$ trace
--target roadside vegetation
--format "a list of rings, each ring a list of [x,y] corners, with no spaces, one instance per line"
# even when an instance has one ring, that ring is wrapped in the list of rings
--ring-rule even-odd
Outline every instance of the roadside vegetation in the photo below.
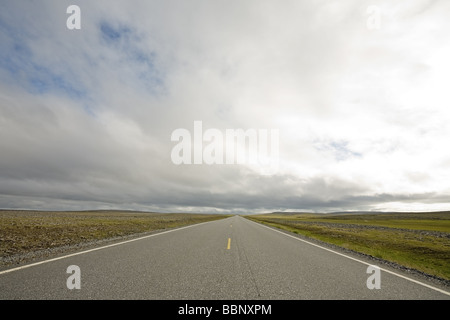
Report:
[[[339,246],[348,249],[400,264],[408,268],[412,268],[443,279],[450,280],[450,212],[429,212],[425,213],[398,213],[354,214],[292,214],[274,213],[270,214],[245,216],[249,219]]]
[[[0,210],[0,265],[11,256],[18,255],[60,247],[78,245],[108,239],[127,236],[159,230],[184,226],[192,224],[221,219],[228,216],[213,214],[147,213],[141,212],[111,211],[52,212]]]

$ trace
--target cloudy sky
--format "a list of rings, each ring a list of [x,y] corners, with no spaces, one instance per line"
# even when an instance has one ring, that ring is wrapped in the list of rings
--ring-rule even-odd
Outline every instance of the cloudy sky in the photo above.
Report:
[[[357,0],[334,1],[267,0],[111,1],[31,1],[1,0],[0,18],[0,208],[51,209],[130,209],[171,212],[233,212],[377,210],[450,210],[450,0],[371,1]],[[171,139],[173,131],[183,128],[191,133],[194,149],[194,121],[201,121],[204,130],[212,129],[225,135],[226,129],[261,130],[278,130],[277,170],[268,173],[251,164],[174,164],[171,154],[178,142]],[[81,29],[67,29],[67,21],[72,16],[65,11],[73,3],[81,9]]]

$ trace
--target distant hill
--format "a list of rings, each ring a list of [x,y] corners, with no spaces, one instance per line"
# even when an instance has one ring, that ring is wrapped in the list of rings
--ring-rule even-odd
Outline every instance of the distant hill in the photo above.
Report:
[[[326,212],[328,213],[322,212],[323,213],[315,212],[317,213],[311,212],[272,212],[272,214],[296,215],[303,214],[315,214],[334,215],[338,215],[343,214],[341,215],[347,214],[345,215],[353,214],[357,215],[362,214],[392,214],[413,213],[417,213],[415,214],[424,213],[450,213],[450,211],[440,211],[418,212],[396,211],[338,211],[334,212]]]
[[[307,212],[271,212],[271,214],[277,214],[292,215],[307,214],[311,215],[309,214],[317,214],[319,213]]]

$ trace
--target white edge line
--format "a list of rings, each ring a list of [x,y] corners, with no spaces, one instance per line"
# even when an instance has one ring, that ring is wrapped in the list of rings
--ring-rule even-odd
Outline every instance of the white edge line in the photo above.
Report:
[[[70,254],[34,263],[25,265],[18,267],[1,271],[0,270],[0,275],[16,271],[34,266],[51,262],[67,258],[83,254],[120,245],[152,237],[180,230],[197,226],[208,223],[209,223],[221,220],[214,220],[212,221],[208,221],[200,223],[190,225],[178,228],[160,232],[153,234],[145,236],[116,243],[99,247]]]
[[[247,220],[254,223],[258,225],[279,233],[292,238],[306,243],[314,246],[328,251],[347,258],[369,266],[374,265],[369,263],[352,257],[333,250],[319,245],[289,234],[265,225],[248,219]],[[437,288],[427,284],[408,277],[402,275],[386,269],[378,267],[380,270],[410,281],[428,288],[437,291],[446,295],[450,296],[450,292]]]

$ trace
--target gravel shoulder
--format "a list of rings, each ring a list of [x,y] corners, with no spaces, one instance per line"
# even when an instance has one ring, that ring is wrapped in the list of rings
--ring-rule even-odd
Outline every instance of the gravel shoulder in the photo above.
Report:
[[[72,244],[32,251],[31,251],[0,257],[0,271],[1,271],[21,266],[67,255],[104,246],[110,245],[124,241],[135,239],[149,235],[171,230],[177,228],[170,228],[168,229],[163,229],[140,233],[95,240],[87,242],[81,242]]]
[[[251,219],[254,221],[265,225],[270,228],[283,232],[301,239],[321,246],[350,256],[359,259],[363,260],[380,267],[385,268],[394,272],[398,271],[408,277],[414,278],[419,281],[424,281],[435,285],[441,287],[445,290],[450,290],[450,280],[444,279],[440,277],[412,268],[384,259],[380,258],[364,253],[346,248],[297,233],[286,230],[281,227],[276,227],[263,222]],[[355,228],[373,229],[384,230],[390,228],[375,226],[368,226],[354,225]],[[448,233],[433,232],[425,231],[428,235],[432,234],[435,236],[448,238]],[[346,224],[333,224],[334,227],[353,227]],[[406,230],[416,233],[424,233],[423,231],[415,230]],[[319,222],[311,222],[311,224],[323,224]],[[328,225],[330,224],[326,223],[324,224]]]
[[[220,219],[228,216],[221,215],[191,214],[169,214],[139,212],[105,211],[57,212],[0,210],[0,270],[8,269],[19,266],[111,244],[194,224]]]

